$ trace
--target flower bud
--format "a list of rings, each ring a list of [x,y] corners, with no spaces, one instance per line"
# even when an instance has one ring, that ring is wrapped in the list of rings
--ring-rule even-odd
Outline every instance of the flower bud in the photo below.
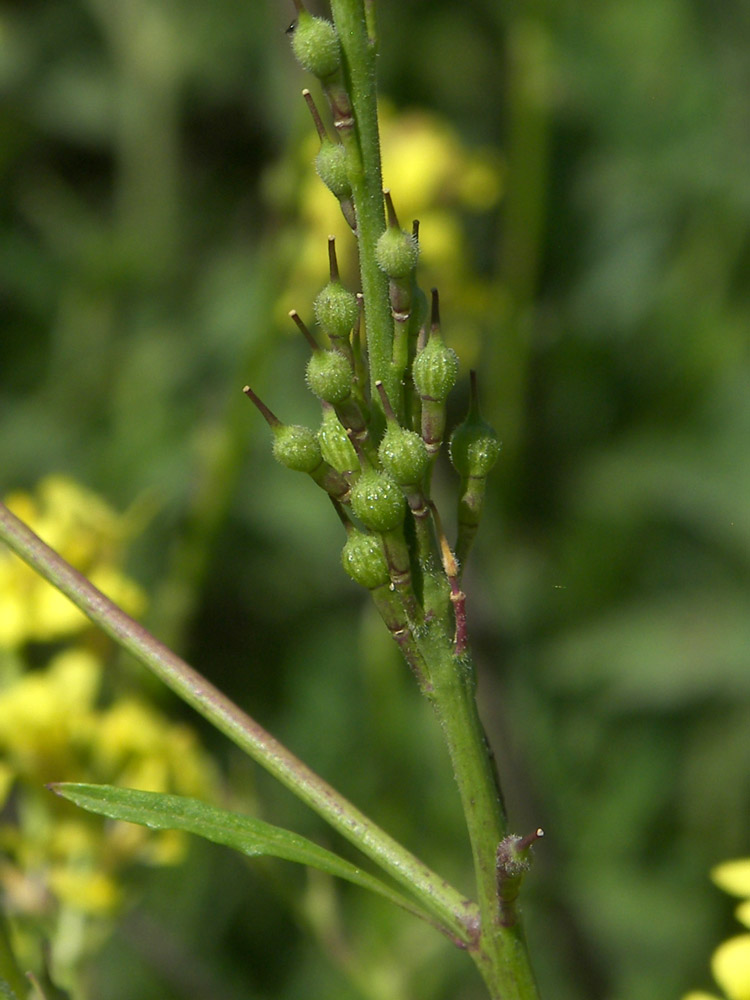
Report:
[[[299,64],[306,70],[322,80],[329,78],[339,69],[341,61],[341,51],[337,32],[333,24],[326,19],[314,16],[299,5],[297,22],[292,35],[292,49]]]
[[[339,420],[335,411],[331,406],[324,404],[323,419],[318,432],[318,439],[322,455],[325,461],[340,473],[347,473],[359,468],[359,461],[349,436]]]
[[[395,425],[388,428],[380,444],[378,451],[382,466],[395,482],[403,486],[409,486],[421,483],[429,463],[429,456],[425,445],[420,435],[410,430]]]
[[[344,402],[351,394],[353,382],[353,374],[351,366],[347,358],[337,350],[315,350],[307,363],[306,376],[308,387],[318,398],[332,404],[339,404]]]
[[[308,473],[312,473],[322,464],[322,453],[315,432],[303,426],[280,424],[272,427],[273,437],[273,444],[272,449],[274,457],[283,465],[292,470]]]
[[[351,491],[351,503],[355,516],[370,530],[381,532],[392,531],[402,524],[406,509],[406,500],[398,484],[385,472],[373,470],[366,470],[361,475]]]
[[[359,584],[370,590],[389,584],[390,578],[388,565],[383,551],[382,544],[378,536],[351,529],[342,552],[342,564],[348,575]]]

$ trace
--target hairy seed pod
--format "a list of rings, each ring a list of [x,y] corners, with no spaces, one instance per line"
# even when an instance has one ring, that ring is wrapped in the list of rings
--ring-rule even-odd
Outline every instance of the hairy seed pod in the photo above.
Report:
[[[501,443],[491,426],[485,422],[471,423],[467,420],[454,430],[450,442],[450,459],[455,469],[462,477],[475,478],[485,478],[497,461],[501,450]]]
[[[458,373],[458,359],[455,351],[445,345],[440,337],[431,336],[424,348],[415,358],[412,368],[412,376],[416,390],[422,399],[444,403],[456,382]]]
[[[318,439],[322,455],[325,461],[340,473],[347,473],[359,468],[359,461],[354,448],[347,432],[341,423],[334,409],[330,406],[324,405],[323,419],[318,432]]]
[[[381,541],[378,536],[354,529],[349,532],[347,540],[342,552],[342,563],[345,570],[352,579],[359,584],[370,590],[380,587],[389,583],[389,571],[386,559],[384,555]]]
[[[353,373],[350,363],[346,357],[338,351],[315,350],[307,363],[306,376],[307,384],[310,389],[319,399],[332,404],[341,404],[350,397],[353,384]]]
[[[322,455],[315,432],[303,426],[297,425],[280,424],[272,428],[274,441],[272,449],[274,457],[283,465],[292,470],[308,473],[312,473],[322,464]]]
[[[352,489],[350,498],[353,511],[357,518],[370,530],[381,532],[392,531],[402,524],[406,509],[406,500],[400,487],[387,473],[375,470],[368,470],[363,472]]]
[[[315,160],[315,164],[318,175],[326,186],[338,199],[352,198],[352,190],[348,172],[348,159],[346,151],[343,145],[326,140],[322,144]]]
[[[450,442],[450,460],[462,479],[482,479],[487,476],[499,457],[501,444],[495,431],[481,416],[479,409],[478,395],[476,381],[476,373],[471,371],[471,397],[469,411],[465,420],[453,432]]]
[[[416,239],[410,234],[396,227],[389,226],[379,238],[376,244],[375,254],[378,265],[389,277],[394,279],[407,277],[417,265],[419,254],[419,247]]]
[[[356,296],[347,290],[337,281],[331,281],[323,288],[316,298],[314,304],[314,310],[317,321],[325,332],[331,337],[348,338],[358,318],[359,310]]]
[[[329,78],[339,69],[341,62],[341,53],[338,35],[333,24],[326,19],[314,16],[304,9],[300,9],[292,37],[291,44],[295,56],[301,67],[322,80]]]
[[[394,425],[387,430],[379,446],[378,453],[382,466],[399,485],[407,486],[420,484],[429,465],[429,455],[420,435],[410,430]]]

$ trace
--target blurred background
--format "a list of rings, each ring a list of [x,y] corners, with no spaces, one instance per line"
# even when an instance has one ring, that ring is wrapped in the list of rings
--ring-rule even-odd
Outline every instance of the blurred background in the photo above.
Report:
[[[466,585],[484,718],[499,757],[514,831],[547,830],[524,896],[528,933],[543,993],[558,1000],[663,1000],[709,984],[709,952],[733,927],[730,904],[708,881],[713,863],[750,853],[750,452],[750,8],[741,0],[508,0],[378,0],[386,173],[402,221],[421,218],[425,288],[440,286],[444,334],[467,369],[478,366],[484,414],[505,442]],[[272,462],[267,429],[240,391],[249,382],[282,420],[318,424],[318,406],[303,386],[306,348],[285,315],[293,306],[310,322],[312,298],[327,279],[326,240],[337,210],[311,170],[317,143],[299,90],[311,83],[292,61],[285,35],[294,7],[280,0],[4,0],[0,4],[0,491],[29,491],[52,472],[71,478],[129,517],[126,570],[145,593],[147,624],[394,835],[469,892],[470,866],[457,797],[436,727],[364,598],[339,568],[342,533],[322,492]],[[386,904],[278,864],[252,862],[194,843],[182,866],[128,867],[118,875],[126,902],[85,967],[91,997],[385,1000],[479,1000],[484,991],[468,959]],[[190,723],[221,767],[214,794],[352,856],[317,819],[138,671],[117,659],[117,667],[174,721]],[[438,483],[439,502],[449,522],[455,481],[446,466]],[[22,653],[38,669],[50,647],[37,636]],[[355,283],[351,241],[341,229],[344,274]],[[466,407],[466,388],[456,390],[454,420]]]

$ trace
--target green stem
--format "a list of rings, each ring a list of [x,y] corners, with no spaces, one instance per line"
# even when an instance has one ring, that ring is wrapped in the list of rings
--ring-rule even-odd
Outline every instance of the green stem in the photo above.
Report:
[[[376,93],[376,48],[368,33],[368,24],[363,0],[332,0],[331,9],[342,47],[344,72],[356,128],[349,139],[342,133],[349,155],[349,171],[356,211],[361,279],[364,300],[372,398],[379,401],[375,385],[378,380],[384,383],[389,399],[396,400],[400,395],[400,384],[392,366],[393,325],[388,290],[388,279],[375,260],[375,248],[378,239],[385,229],[385,221]]]
[[[477,920],[476,907],[378,826],[295,756],[207,680],[126,614],[37,536],[4,505],[0,502],[0,537],[18,556],[64,594],[91,620],[123,648],[132,654],[184,700],[398,882],[410,890],[438,920],[440,925],[461,943],[469,944],[475,936]]]
[[[505,833],[505,814],[494,761],[477,708],[474,667],[468,654],[456,656],[448,636],[428,635],[419,641],[432,681],[431,700],[439,720],[450,756],[461,798],[472,850],[480,913],[481,929],[477,946],[470,950],[494,1000],[537,1000],[538,993],[520,923],[503,926],[498,897],[496,867],[496,850]]]

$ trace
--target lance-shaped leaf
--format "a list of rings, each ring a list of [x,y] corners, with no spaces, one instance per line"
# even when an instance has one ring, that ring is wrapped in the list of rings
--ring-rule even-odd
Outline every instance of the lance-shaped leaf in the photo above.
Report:
[[[113,819],[126,821],[161,830],[181,830],[229,847],[249,856],[271,856],[312,867],[370,890],[445,931],[426,910],[384,882],[302,836],[252,817],[216,807],[193,798],[103,785],[79,783],[54,783],[47,786],[54,792],[88,811]]]

